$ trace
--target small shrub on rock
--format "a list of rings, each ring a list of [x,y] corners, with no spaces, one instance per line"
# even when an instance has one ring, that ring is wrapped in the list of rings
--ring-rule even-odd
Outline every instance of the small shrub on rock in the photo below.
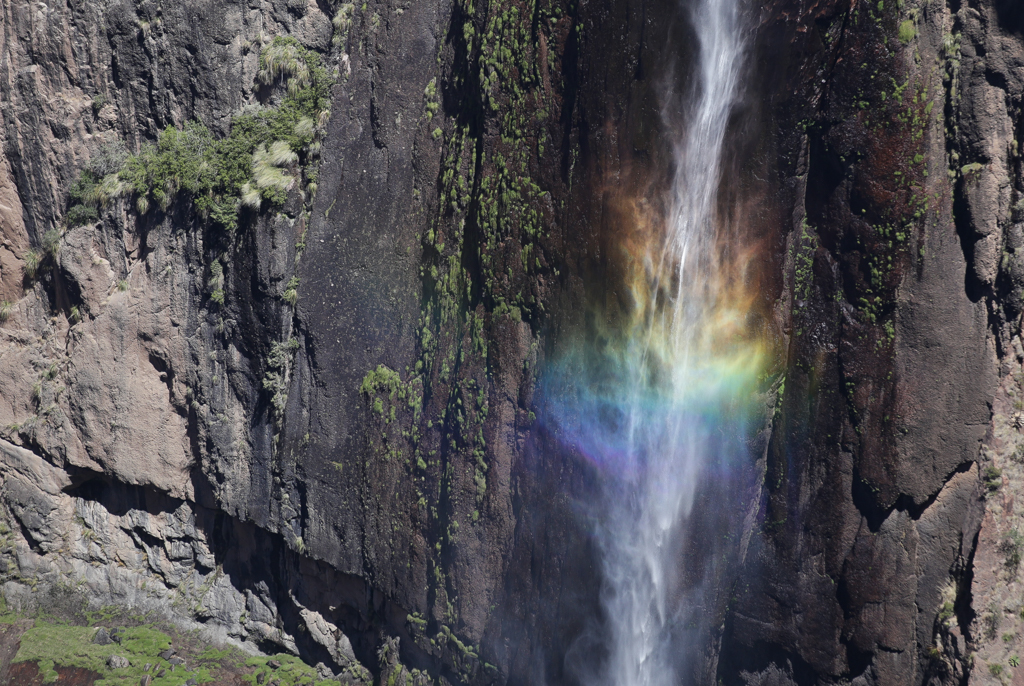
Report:
[[[1013,528],[1006,535],[1000,544],[1000,549],[1005,557],[1005,565],[1013,574],[1019,569],[1024,553],[1024,535],[1017,529]]]

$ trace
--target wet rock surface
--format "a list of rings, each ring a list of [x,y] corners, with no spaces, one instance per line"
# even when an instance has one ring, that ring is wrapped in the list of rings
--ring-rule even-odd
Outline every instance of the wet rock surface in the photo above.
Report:
[[[991,452],[1016,449],[1018,428],[1008,432],[999,397],[1017,395],[1019,314],[1004,285],[1013,262],[1011,202],[1016,196],[1014,80],[992,75],[1020,59],[1024,47],[991,3],[907,4],[899,8],[820,6],[794,16],[777,3],[766,16],[764,50],[776,51],[781,36],[793,30],[787,67],[804,85],[782,101],[810,103],[779,119],[805,117],[802,134],[777,138],[794,228],[789,239],[792,308],[787,333],[786,399],[775,422],[764,489],[765,523],[755,532],[742,578],[746,587],[728,618],[719,668],[727,683],[822,683],[841,678],[857,684],[980,683],[1014,677],[1012,632],[998,639],[978,621],[978,582],[992,508]],[[1002,658],[983,665],[970,653],[990,654],[992,644]],[[980,53],[988,54],[984,79],[978,76]]]

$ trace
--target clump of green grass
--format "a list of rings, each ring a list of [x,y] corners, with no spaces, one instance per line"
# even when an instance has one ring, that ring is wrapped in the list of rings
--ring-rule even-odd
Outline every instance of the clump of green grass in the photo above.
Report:
[[[1019,569],[1024,553],[1024,535],[1017,529],[1013,527],[1006,535],[1000,543],[1000,549],[1005,557],[1005,565],[1010,572],[1015,574]]]
[[[289,94],[293,94],[308,86],[311,81],[311,75],[310,66],[305,58],[305,49],[296,41],[276,40],[269,46],[263,50],[260,57],[258,79],[265,84],[271,84],[280,78],[287,78],[287,89]]]
[[[296,339],[292,338],[285,342],[275,342],[272,347],[267,359],[266,371],[263,380],[263,388],[271,392],[271,401],[277,412],[283,412],[287,402],[287,382],[288,372],[295,352],[300,345]]]
[[[334,33],[332,39],[333,44],[337,46],[342,46],[346,41],[351,24],[355,9],[354,3],[343,3],[333,17],[332,22],[334,29]]]
[[[308,50],[291,37],[278,37],[261,52],[259,79],[268,84],[287,78],[287,92],[279,106],[270,108],[254,107],[241,109],[232,119],[229,136],[218,140],[199,122],[191,122],[179,128],[172,126],[161,132],[156,145],[144,146],[140,153],[129,158],[118,178],[137,196],[136,208],[142,215],[155,203],[165,211],[179,193],[187,193],[199,213],[232,232],[236,228],[240,208],[259,209],[264,201],[280,205],[296,180],[281,167],[305,163],[307,176],[315,176],[312,159],[317,153],[319,135],[329,115],[331,79],[316,53]]]
[[[133,192],[152,201],[165,211],[178,192],[184,190],[193,195],[201,195],[213,185],[215,171],[211,165],[215,142],[212,135],[206,127],[197,122],[188,122],[183,128],[169,127],[159,134],[156,146],[145,145],[138,155],[130,156],[120,177]]]
[[[285,654],[271,656],[252,657],[246,660],[245,665],[256,668],[254,673],[243,677],[245,681],[253,686],[257,686],[257,678],[260,673],[266,674],[265,684],[275,680],[280,680],[281,686],[305,686],[319,682],[319,677],[315,669],[294,656]],[[281,663],[281,668],[271,668],[268,664],[272,659]]]
[[[43,235],[42,246],[45,253],[51,256],[56,256],[59,249],[61,238],[61,233],[59,229],[55,228],[52,228]]]
[[[0,595],[0,623],[5,624],[13,624],[23,617],[22,616],[10,609],[7,604],[6,599]],[[10,531],[5,522],[0,521],[0,531],[6,536]]]
[[[1002,470],[994,466],[990,465],[984,469],[983,474],[986,487],[989,492],[997,491],[1002,485]]]
[[[0,301],[0,324],[5,323],[9,320],[11,315],[13,311],[13,305],[9,300]]]
[[[223,267],[219,259],[215,259],[211,265],[211,276],[208,285],[211,290],[211,300],[223,306],[225,297],[224,290],[225,280]]]
[[[975,162],[965,165],[961,167],[961,175],[966,176],[978,173],[985,166],[980,163]]]
[[[26,253],[23,260],[23,266],[26,276],[30,279],[34,279],[36,276],[42,261],[42,257],[39,252],[33,249],[29,249]]]
[[[135,210],[143,216],[155,205],[166,211],[180,192],[190,196],[199,214],[232,231],[236,228],[239,208],[259,209],[263,201],[282,204],[295,179],[280,168],[302,161],[311,180],[315,180],[315,167],[311,160],[319,154],[319,136],[329,116],[331,78],[317,53],[308,50],[292,37],[278,37],[261,52],[259,78],[267,85],[286,78],[287,93],[277,108],[249,107],[234,115],[228,137],[218,140],[199,121],[166,128],[159,134],[156,144],[145,144],[138,154],[130,155],[120,141],[103,145],[71,186],[65,220],[69,228],[98,221],[99,211],[108,201],[128,193],[135,194]]]
[[[900,24],[898,31],[898,39],[905,45],[913,41],[917,34],[916,27],[913,20],[907,19]]]
[[[129,156],[127,150],[121,140],[102,145],[69,189],[69,207],[65,219],[69,228],[98,221],[98,208],[103,206],[112,199],[123,195],[127,188],[120,177],[120,173],[124,168]]]
[[[93,223],[98,220],[98,215],[97,211],[94,207],[79,204],[70,208],[66,215],[66,219],[68,226],[73,227]]]
[[[282,296],[284,300],[294,307],[296,305],[298,297],[297,290],[299,283],[299,278],[293,276],[289,281]]]
[[[252,161],[253,182],[261,197],[277,204],[283,203],[288,191],[294,184],[294,178],[280,167],[298,162],[298,156],[285,141],[275,141],[268,149],[265,145],[261,145],[253,152]]]
[[[436,114],[440,106],[437,92],[436,79],[432,79],[425,88],[424,92],[426,116],[428,121]]]

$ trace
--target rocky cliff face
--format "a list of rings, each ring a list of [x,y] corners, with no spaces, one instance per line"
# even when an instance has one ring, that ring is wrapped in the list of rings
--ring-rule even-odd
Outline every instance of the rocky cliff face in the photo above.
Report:
[[[593,304],[618,298],[616,251],[625,202],[652,198],[671,170],[661,109],[664,84],[687,73],[693,50],[681,7],[662,2],[366,2],[23,3],[2,4],[0,205],[1,469],[3,475],[5,599],[29,611],[62,586],[79,585],[93,602],[153,611],[255,649],[292,651],[346,682],[573,684],[580,635],[599,618],[596,554],[577,505],[598,494],[597,476],[544,419],[538,389],[544,370],[574,336],[594,337]],[[733,131],[732,184],[765,257],[764,329],[774,332],[778,360],[764,391],[771,400],[744,479],[737,542],[707,613],[715,619],[695,680],[733,684],[905,684],[1009,681],[1020,635],[1019,564],[1024,542],[1015,511],[1022,470],[1021,191],[1017,137],[1024,19],[1014,4],[995,2],[775,2],[747,9],[752,34],[748,96]],[[147,144],[196,120],[222,142],[260,113],[289,107],[288,73],[266,76],[268,54],[290,35],[330,80],[330,109],[309,124],[302,148],[263,169],[284,185],[250,179],[234,226],[221,221],[219,190],[200,191],[183,167],[143,190],[117,187],[77,206],[84,170],[101,182]]]
[[[791,91],[770,80],[766,99],[777,114],[781,205],[794,213],[786,244],[787,356],[786,392],[768,450],[763,501],[765,526],[754,537],[755,557],[748,556],[743,589],[727,622],[726,646],[736,651],[728,661],[738,683],[810,683],[844,678],[856,683],[984,683],[1016,679],[1019,609],[1011,594],[1018,574],[1012,466],[1019,437],[1013,400],[1019,392],[1020,311],[1014,283],[1017,169],[1015,65],[1021,57],[1019,12],[1000,3],[901,3],[897,6],[857,4],[845,7],[776,8],[761,42],[767,52],[783,49]]]

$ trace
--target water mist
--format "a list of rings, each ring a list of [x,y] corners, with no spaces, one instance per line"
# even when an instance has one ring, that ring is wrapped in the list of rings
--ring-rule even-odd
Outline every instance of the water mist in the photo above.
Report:
[[[699,42],[692,91],[670,104],[678,119],[666,115],[666,130],[681,132],[674,144],[674,168],[666,215],[639,232],[646,237],[627,246],[632,307],[624,327],[606,339],[615,341],[597,352],[602,379],[581,390],[582,426],[575,441],[580,450],[608,469],[607,493],[596,521],[596,540],[601,557],[604,661],[583,679],[613,686],[666,686],[689,680],[694,652],[699,650],[702,596],[701,583],[681,579],[681,559],[694,544],[690,527],[698,487],[745,456],[746,418],[763,354],[746,325],[752,300],[735,246],[726,245],[730,218],[719,211],[721,164],[729,117],[737,95],[744,51],[738,0],[694,0],[687,15]]]

